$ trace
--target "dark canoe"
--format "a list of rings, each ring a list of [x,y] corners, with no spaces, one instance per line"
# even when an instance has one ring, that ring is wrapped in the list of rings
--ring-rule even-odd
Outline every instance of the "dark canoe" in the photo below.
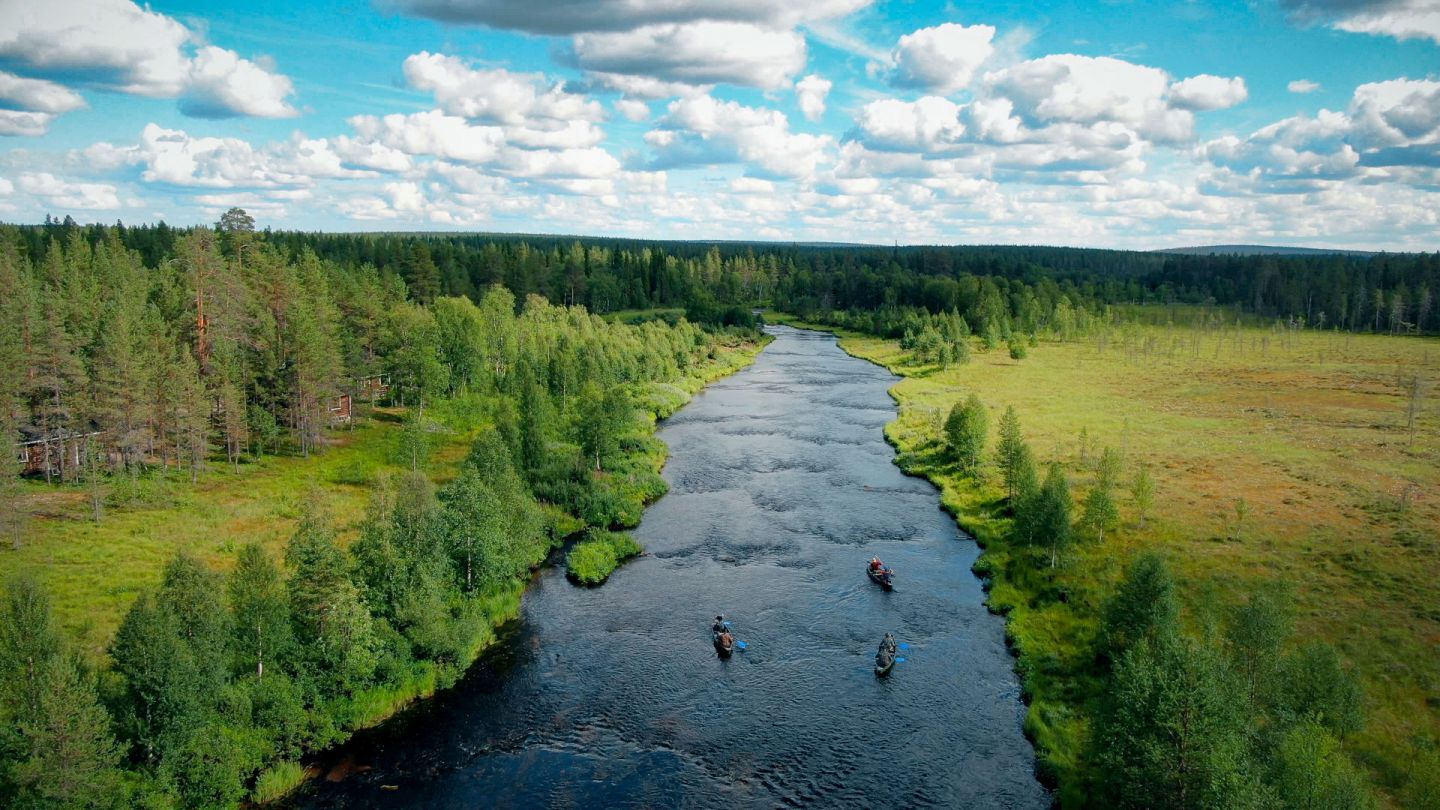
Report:
[[[877,654],[874,670],[877,677],[884,677],[890,673],[896,661],[896,653],[891,651],[882,651]]]

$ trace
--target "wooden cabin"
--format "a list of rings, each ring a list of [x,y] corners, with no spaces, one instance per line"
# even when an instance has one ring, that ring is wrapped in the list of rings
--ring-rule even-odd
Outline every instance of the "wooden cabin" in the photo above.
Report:
[[[358,394],[373,404],[377,400],[388,396],[390,388],[390,374],[376,374],[359,379]]]
[[[102,435],[103,431],[78,432],[66,430],[56,431],[48,436],[42,435],[38,430],[21,430],[22,440],[16,447],[17,460],[21,465],[23,475],[58,475],[67,470],[78,470],[86,460],[92,438]]]
[[[351,423],[353,415],[352,404],[352,398],[350,394],[342,394],[331,399],[329,406],[329,418],[331,426]]]

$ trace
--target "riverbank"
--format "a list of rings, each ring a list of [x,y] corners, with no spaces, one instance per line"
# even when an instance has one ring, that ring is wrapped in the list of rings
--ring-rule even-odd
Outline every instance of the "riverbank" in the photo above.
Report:
[[[972,363],[945,370],[916,364],[897,342],[772,315],[769,320],[835,332],[844,350],[904,377],[892,390],[901,415],[885,429],[902,467],[941,486],[945,507],[987,550],[976,569],[991,582],[990,607],[1005,616],[1030,706],[1026,722],[1047,780],[1058,782],[1064,802],[1080,782],[1092,700],[1099,687],[1090,664],[1098,610],[1128,560],[1142,550],[1157,550],[1176,572],[1191,623],[1200,626],[1259,587],[1288,589],[1301,635],[1333,642],[1364,681],[1370,721],[1346,741],[1346,747],[1388,795],[1399,795],[1440,734],[1440,659],[1433,653],[1440,634],[1440,598],[1431,585],[1440,575],[1440,504],[1417,496],[1440,486],[1440,443],[1433,409],[1423,407],[1411,432],[1401,378],[1409,370],[1434,377],[1440,344],[1429,340],[1307,332],[1286,335],[1255,327],[1220,336],[1187,329],[1138,328],[1128,341],[1115,334],[1072,343],[1041,341],[1023,361],[1012,360],[1004,349],[974,353]],[[1106,445],[1124,454],[1124,487],[1141,467],[1156,481],[1155,507],[1143,522],[1127,493],[1120,496],[1123,525],[1100,542],[1082,542],[1055,573],[1010,565],[1009,519],[996,475],[974,479],[957,474],[940,453],[939,426],[952,403],[973,392],[989,407],[992,425],[1012,405],[1040,462],[1062,462],[1082,497],[1093,478],[1094,460]],[[1132,354],[1125,342],[1152,347]]]

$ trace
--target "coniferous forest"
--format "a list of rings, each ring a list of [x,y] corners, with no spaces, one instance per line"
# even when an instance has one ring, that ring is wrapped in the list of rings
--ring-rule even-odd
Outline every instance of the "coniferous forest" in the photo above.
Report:
[[[28,544],[38,491],[82,496],[95,523],[133,505],[156,482],[194,488],[272,457],[319,458],[360,420],[389,421],[402,471],[358,478],[369,504],[356,532],[342,529],[318,491],[303,496],[281,557],[257,542],[238,545],[223,569],[183,552],[164,562],[157,586],[137,589],[101,655],[81,649],[58,625],[47,589],[24,575],[8,581],[0,614],[0,805],[19,807],[223,807],[280,796],[304,778],[301,761],[455,680],[511,614],[530,571],[564,540],[584,532],[590,545],[572,559],[572,576],[593,583],[639,547],[620,534],[666,487],[657,472],[666,452],[646,430],[709,378],[734,369],[763,344],[758,308],[897,343],[901,365],[948,370],[995,349],[1019,364],[1045,341],[1075,342],[1118,326],[1185,319],[1214,330],[1261,324],[1284,333],[1426,335],[1440,331],[1440,255],[1200,256],[1054,248],[713,244],[455,234],[331,234],[260,230],[246,212],[233,208],[212,228],[80,225],[68,220],[0,228],[0,427],[13,446],[0,473],[0,528],[9,549]],[[1217,619],[1214,645],[1185,634],[1173,576],[1157,556],[1138,556],[1091,604],[1088,658],[1074,667],[1021,654],[1027,691],[1066,716],[1032,714],[1026,730],[1043,746],[1071,740],[1085,751],[1041,750],[1043,776],[1068,787],[1066,805],[1158,807],[1367,807],[1374,794],[1340,744],[1365,723],[1361,688],[1330,645],[1295,642],[1284,607],[1259,595]],[[1142,524],[1155,496],[1145,473],[1121,483],[1119,456],[1095,453],[1095,482],[1077,503],[1060,463],[1039,466],[1011,409],[1000,422],[995,456],[1007,529],[991,538],[1009,556],[982,559],[977,571],[1046,596],[1078,532],[1099,542],[1121,526],[1118,490],[1132,491]],[[933,469],[895,440],[915,472],[975,479],[991,462],[987,408],[974,395],[931,420],[939,459]],[[444,422],[470,427],[452,475],[438,482],[423,471]],[[1386,788],[1434,800],[1420,781]]]

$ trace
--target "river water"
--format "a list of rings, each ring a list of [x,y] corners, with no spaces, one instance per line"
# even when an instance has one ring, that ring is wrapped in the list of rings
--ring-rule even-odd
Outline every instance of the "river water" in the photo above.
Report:
[[[659,433],[672,452],[664,474],[672,491],[648,509],[636,534],[649,553],[619,568],[602,588],[573,587],[558,566],[543,571],[525,598],[522,616],[456,687],[352,741],[341,753],[347,778],[312,782],[294,801],[300,807],[854,807],[903,806],[1043,808],[1050,798],[1033,776],[1033,749],[1022,736],[1019,691],[998,618],[985,611],[980,585],[969,569],[979,550],[938,507],[937,491],[926,482],[901,475],[881,432],[896,410],[885,390],[897,380],[885,370],[842,353],[830,335],[771,326],[775,339],[753,366],[714,384],[666,422]],[[724,613],[749,649],[722,661],[713,650],[708,627],[715,614]],[[874,651],[886,630],[910,646],[888,679],[874,677]],[[872,554],[897,570],[895,591],[885,594],[862,571]]]

